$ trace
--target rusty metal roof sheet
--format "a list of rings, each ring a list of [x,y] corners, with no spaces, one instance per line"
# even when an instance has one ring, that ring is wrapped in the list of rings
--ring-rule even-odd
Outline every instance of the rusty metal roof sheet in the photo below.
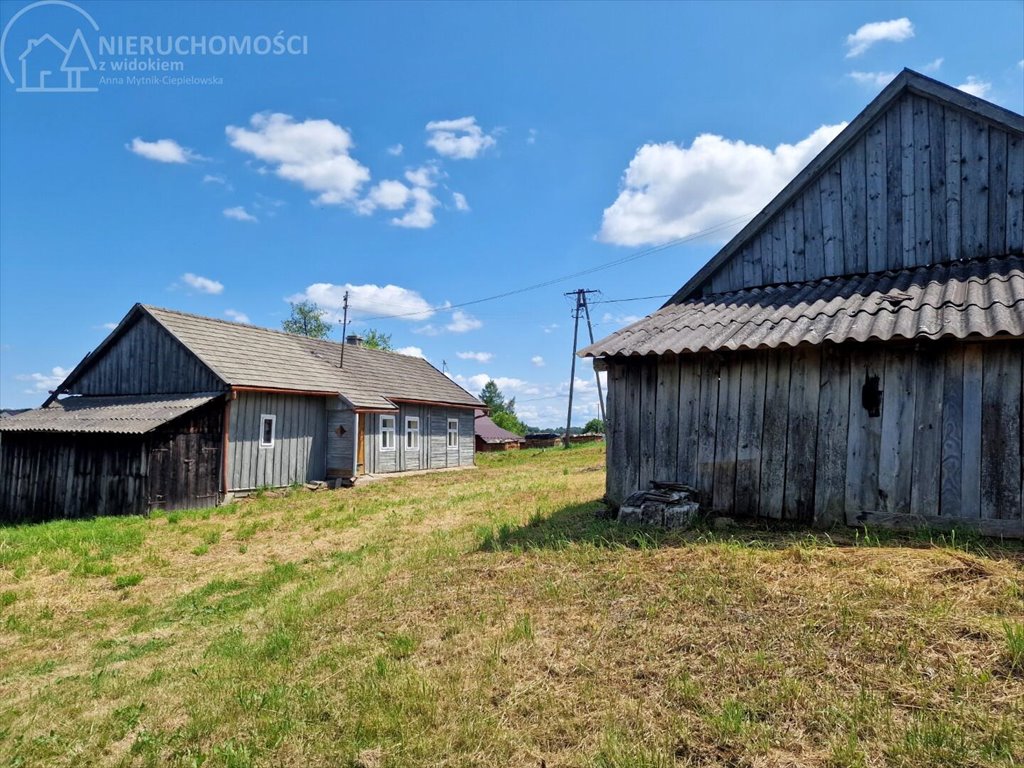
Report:
[[[1017,255],[863,275],[821,279],[802,283],[742,290],[674,303],[582,350],[580,356],[640,355],[781,347],[808,343],[954,337],[1010,335],[1024,338],[1024,257]]]
[[[109,434],[144,434],[211,401],[224,393],[203,393],[183,395],[109,396],[99,397],[85,396],[67,398],[55,401],[47,407],[28,411],[3,419],[0,423],[0,432],[104,433]]]

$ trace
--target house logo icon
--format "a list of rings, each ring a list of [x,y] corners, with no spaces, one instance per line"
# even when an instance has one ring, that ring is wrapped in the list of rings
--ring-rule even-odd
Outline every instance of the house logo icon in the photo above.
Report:
[[[15,85],[18,93],[85,93],[96,92],[98,88],[89,84],[88,74],[99,69],[80,25],[63,43],[59,36],[46,32],[35,37],[30,36],[20,45],[12,31],[17,21],[31,11],[40,7],[55,6],[67,8],[79,14],[89,25],[94,32],[99,30],[98,25],[90,15],[78,6],[64,0],[41,0],[24,7],[9,20],[0,37],[0,60],[4,74],[9,82]],[[17,79],[8,64],[8,46],[17,51]]]

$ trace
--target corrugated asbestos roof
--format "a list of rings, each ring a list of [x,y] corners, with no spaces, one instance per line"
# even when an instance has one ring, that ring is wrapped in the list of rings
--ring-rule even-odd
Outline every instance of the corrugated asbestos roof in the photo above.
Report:
[[[750,289],[688,300],[666,307],[580,351],[582,356],[638,355],[781,347],[808,343],[953,337],[1010,335],[1024,337],[1024,257],[1017,255],[848,277],[829,278],[803,283]]]
[[[31,410],[3,419],[0,425],[1,432],[46,432],[79,433],[144,434],[211,401],[224,393],[202,393],[204,394],[89,397],[71,397],[55,401],[46,408]]]
[[[339,392],[357,408],[393,409],[392,400],[401,399],[479,406],[480,402],[425,360],[411,356],[314,339],[262,328],[158,308],[146,306],[145,310],[229,385],[321,392]],[[338,367],[343,345],[345,349],[344,370]]]
[[[480,438],[489,443],[495,443],[516,442],[524,440],[523,437],[500,427],[488,416],[481,411],[477,411],[475,418],[475,435]]]

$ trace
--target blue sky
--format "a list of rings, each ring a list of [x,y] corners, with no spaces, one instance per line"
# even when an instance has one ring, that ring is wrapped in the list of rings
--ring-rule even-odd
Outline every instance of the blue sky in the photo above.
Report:
[[[397,347],[416,348],[474,392],[485,376],[496,377],[530,423],[547,427],[563,421],[571,342],[571,305],[562,293],[577,287],[600,289],[604,300],[671,294],[905,65],[1019,111],[1024,109],[1024,3],[540,4],[121,3],[84,1],[77,5],[97,22],[97,33],[79,12],[61,4],[32,8],[10,24],[3,51],[15,83],[0,81],[0,405],[37,406],[58,377],[94,348],[135,301],[278,328],[292,296],[312,296],[332,308],[349,285],[359,318],[418,313],[368,323],[391,334]],[[30,86],[57,52],[42,36],[68,47],[78,28],[102,70],[80,74],[92,93],[21,93],[20,57],[31,40],[44,40],[25,64]],[[727,222],[733,227],[578,279],[457,310],[443,308],[570,274]],[[112,41],[206,39],[207,52],[119,56],[101,49],[99,37]],[[595,333],[603,335],[660,305],[655,299],[594,305]],[[210,53],[230,37],[261,47],[280,32],[285,54]],[[577,422],[597,413],[591,373],[584,364]],[[127,60],[181,62],[181,70],[140,73],[114,69]],[[5,26],[26,4],[2,2],[0,20]],[[131,74],[156,81],[133,85]]]

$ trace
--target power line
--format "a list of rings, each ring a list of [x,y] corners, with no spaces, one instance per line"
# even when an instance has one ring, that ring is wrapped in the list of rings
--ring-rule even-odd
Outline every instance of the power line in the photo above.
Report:
[[[667,294],[663,295],[659,295],[638,297],[615,299],[608,299],[589,302],[593,305],[612,303],[620,303],[655,299],[670,298],[673,294]]]
[[[364,322],[418,316],[439,311],[447,311],[505,298],[546,287],[634,261],[639,259],[707,236],[731,227],[740,222],[749,219],[751,214],[745,214],[683,237],[677,238],[662,244],[638,251],[623,257],[576,272],[547,280],[517,289],[481,298],[454,304],[445,304],[410,312],[381,315],[360,319]]]

